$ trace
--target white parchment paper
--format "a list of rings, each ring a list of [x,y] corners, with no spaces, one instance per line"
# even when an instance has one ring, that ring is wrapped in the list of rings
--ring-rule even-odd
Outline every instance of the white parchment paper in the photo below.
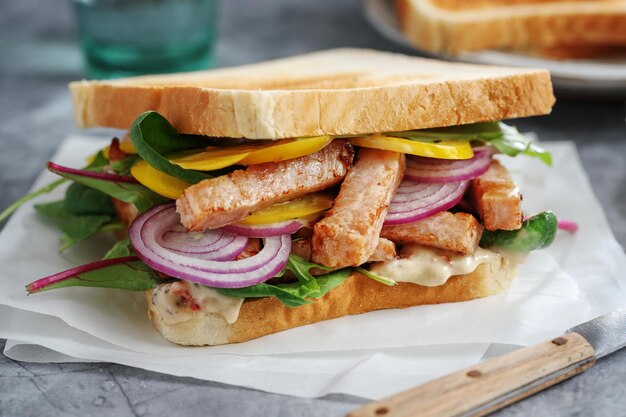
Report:
[[[376,398],[476,362],[491,343],[526,345],[551,337],[580,322],[623,305],[626,301],[626,284],[617,272],[626,268],[626,256],[612,235],[601,208],[590,187],[573,145],[569,143],[545,144],[553,154],[555,165],[552,170],[529,158],[503,158],[523,191],[525,211],[529,214],[552,208],[560,218],[577,221],[581,227],[576,234],[560,233],[551,249],[532,253],[506,294],[469,302],[383,311],[342,318],[296,329],[244,343],[220,347],[188,348],[166,342],[151,326],[142,296],[122,291],[84,288],[69,288],[26,297],[24,285],[38,278],[100,257],[114,239],[93,240],[61,256],[57,252],[59,233],[55,227],[35,215],[29,204],[15,214],[0,236],[0,304],[2,316],[8,319],[0,322],[0,337],[38,344],[77,358],[115,362],[177,375],[184,375],[293,395],[316,396],[331,392],[341,392]],[[106,143],[73,136],[65,142],[53,160],[72,166],[81,166],[86,156]],[[36,182],[38,187],[54,178],[46,173]],[[60,190],[40,201],[51,201],[63,196]],[[19,345],[9,344],[10,349],[19,352]],[[380,386],[372,386],[371,380],[380,381]]]

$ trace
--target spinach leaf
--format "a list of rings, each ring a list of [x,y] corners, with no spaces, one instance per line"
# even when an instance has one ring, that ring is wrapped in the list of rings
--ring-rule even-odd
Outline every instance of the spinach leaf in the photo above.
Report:
[[[61,220],[69,220],[74,216],[66,210],[65,200],[62,200],[53,202],[34,205],[35,211],[40,214],[54,219]]]
[[[66,181],[66,179],[59,179],[38,189],[24,196],[12,204],[1,212],[0,213],[0,222],[7,218],[16,210],[21,206],[27,202],[41,195],[51,192]]]
[[[515,127],[507,125],[501,122],[485,122],[459,126],[411,131],[386,133],[387,135],[397,137],[418,141],[429,142],[436,142],[444,140],[458,140],[477,141],[491,144],[500,152],[510,156],[515,156],[522,154],[540,159],[541,161],[550,166],[552,165],[552,159],[551,154],[534,143],[528,138],[520,133]]]
[[[134,255],[133,249],[128,238],[126,238],[117,242],[105,255],[102,259],[108,259],[124,257]]]
[[[118,182],[86,177],[64,172],[59,174],[66,178],[86,186],[97,190],[125,202],[134,204],[141,213],[158,204],[168,201],[168,199],[153,192],[141,184]]]
[[[72,183],[68,188],[65,195],[65,209],[70,213],[74,215],[115,215],[115,210],[111,198],[107,195],[97,190],[78,183]]]
[[[525,220],[520,229],[511,231],[502,230],[490,231],[485,230],[482,235],[480,242],[480,246],[485,247],[499,247],[515,251],[526,252],[547,247],[553,242],[557,231],[558,220],[555,214],[550,211],[544,211]]]
[[[139,155],[135,154],[130,154],[124,158],[124,159],[112,162],[109,166],[115,172],[120,175],[131,175],[130,172],[131,169],[134,164],[141,159]]]
[[[153,167],[172,176],[176,177],[192,184],[213,177],[208,174],[192,170],[187,170],[177,165],[173,164],[163,155],[168,153],[202,147],[203,143],[196,137],[191,136],[179,135],[171,124],[162,116],[158,113],[153,111],[148,111],[139,116],[133,123],[130,133],[132,142],[141,158]]]
[[[112,215],[105,214],[97,215],[76,215],[70,212],[66,206],[66,199],[59,201],[36,205],[35,208],[38,214],[43,215],[60,223],[63,234],[60,240],[61,243],[60,252],[63,252],[74,245],[95,235],[102,232],[117,230],[122,230],[126,227]]]
[[[85,170],[101,172],[103,168],[109,164],[109,161],[102,150],[100,150],[94,155],[92,160],[88,164],[88,165],[83,168]]]
[[[89,287],[112,288],[134,291],[143,291],[155,288],[162,282],[153,271],[146,265],[134,257],[128,258],[120,258],[123,262],[116,263],[105,265],[100,267],[103,261],[99,261],[73,269],[77,272],[65,278],[33,290],[31,283],[26,289],[31,293],[53,289],[77,286]]]
[[[61,227],[61,229],[64,234],[61,238],[61,243],[60,252],[63,252],[72,246],[98,233],[116,230],[123,230],[125,227],[121,222],[112,220],[112,216],[104,215],[84,215],[75,217]]]
[[[312,289],[310,285],[299,282],[275,285],[271,284],[263,283],[248,287],[228,289],[226,288],[213,288],[224,295],[236,297],[248,298],[271,297],[276,297],[285,305],[292,308],[311,303],[309,299],[322,297],[328,292],[342,283],[351,273],[351,268],[345,268],[340,270],[334,271],[322,276],[312,278],[316,283],[317,290]]]

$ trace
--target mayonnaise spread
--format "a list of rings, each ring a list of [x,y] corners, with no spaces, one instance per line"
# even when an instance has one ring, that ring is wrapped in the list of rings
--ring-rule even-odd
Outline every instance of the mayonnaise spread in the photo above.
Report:
[[[171,325],[189,320],[198,314],[208,314],[212,313],[222,316],[229,325],[237,320],[244,298],[226,296],[211,288],[194,283],[180,282],[162,284],[152,291],[152,301],[155,308],[165,324]],[[193,309],[190,303],[193,303]]]
[[[481,264],[490,262],[496,259],[500,259],[501,255],[493,251],[478,247],[473,255],[460,255],[456,253],[418,245],[407,245],[402,250],[398,259],[373,263],[370,270],[379,275],[393,279],[398,282],[409,282],[425,286],[437,286],[445,284],[450,276],[471,273]]]

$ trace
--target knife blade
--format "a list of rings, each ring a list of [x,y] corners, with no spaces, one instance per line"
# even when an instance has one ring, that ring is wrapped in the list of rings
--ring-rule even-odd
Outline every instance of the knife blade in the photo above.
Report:
[[[406,417],[418,415],[425,417],[472,417],[483,416],[529,396],[580,373],[592,366],[596,360],[620,349],[626,347],[626,307],[624,307],[573,327],[560,336],[539,344],[520,349],[507,354],[484,361],[472,367],[462,370],[381,400],[370,403],[349,413],[347,417]]]
[[[566,332],[569,333],[577,333],[583,336],[594,348],[596,360],[616,351],[626,347],[626,307],[624,307],[573,327]]]

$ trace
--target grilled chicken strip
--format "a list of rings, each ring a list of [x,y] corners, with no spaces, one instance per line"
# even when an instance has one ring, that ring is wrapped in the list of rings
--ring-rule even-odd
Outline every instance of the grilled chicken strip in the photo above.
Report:
[[[519,189],[512,179],[506,168],[500,164],[497,160],[493,160],[487,172],[470,182],[469,193],[475,205],[477,211],[483,222],[485,229],[490,231],[497,230],[516,230],[521,228],[522,218],[521,202],[522,198]]]
[[[384,238],[380,238],[374,253],[372,255],[368,260],[368,262],[388,261],[397,258],[397,254],[395,244],[390,240]],[[306,239],[292,241],[292,248],[291,253],[295,254],[304,258],[309,261],[311,257],[311,241]],[[322,273],[326,273],[329,271],[325,271]]]
[[[465,255],[472,255],[479,243],[482,233],[482,227],[475,217],[466,213],[452,213],[445,211],[415,222],[401,225],[383,226],[380,236],[401,244],[418,244],[453,251]]]
[[[186,189],[177,202],[177,210],[181,217],[182,224],[190,231],[200,231],[217,228],[240,220],[252,213],[277,203],[291,200],[304,195],[331,187],[343,179],[351,166],[354,152],[350,144],[343,140],[336,140],[317,153],[291,160],[253,165],[244,170],[238,170],[226,175],[202,181]]]
[[[374,253],[378,245],[379,236],[390,202],[398,187],[404,173],[405,159],[404,154],[373,149],[360,148],[357,161],[344,180],[337,198],[332,209],[327,212],[325,218],[315,224],[312,242],[312,261],[330,267],[357,266],[367,262]]]

